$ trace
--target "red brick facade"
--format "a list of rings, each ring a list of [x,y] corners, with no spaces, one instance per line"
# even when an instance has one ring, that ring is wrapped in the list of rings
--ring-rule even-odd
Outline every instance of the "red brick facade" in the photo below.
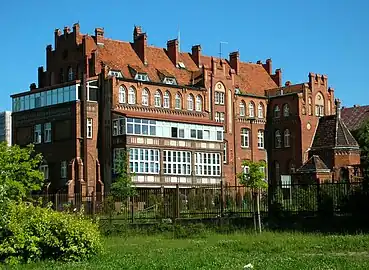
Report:
[[[22,145],[32,142],[35,124],[51,122],[53,139],[49,144],[41,143],[36,146],[37,151],[42,152],[49,166],[52,190],[58,190],[67,187],[68,192],[84,192],[101,191],[104,187],[108,189],[111,181],[112,151],[116,148],[142,147],[151,144],[152,149],[158,149],[161,157],[164,150],[189,150],[194,157],[199,150],[222,155],[221,177],[197,177],[193,169],[191,175],[196,183],[207,183],[219,178],[233,185],[237,183],[236,174],[242,172],[242,160],[267,161],[270,181],[276,183],[277,175],[290,173],[291,168],[297,168],[306,162],[320,116],[334,114],[334,91],[328,87],[327,77],[310,73],[308,83],[282,86],[282,73],[279,68],[273,74],[271,61],[252,63],[240,62],[239,52],[232,52],[227,60],[202,55],[200,45],[192,46],[192,53],[180,52],[178,40],[167,41],[167,48],[158,48],[147,45],[147,36],[140,27],[134,27],[132,43],[106,39],[103,28],[96,28],[93,36],[81,34],[79,24],[74,24],[72,32],[67,26],[63,32],[55,29],[55,44],[46,48],[46,69],[39,67],[38,88],[12,96],[17,102],[30,93],[38,93],[72,84],[81,84],[82,75],[86,74],[86,81],[96,81],[98,88],[96,97],[84,102],[82,85],[77,89],[77,99],[32,109],[14,109],[13,142]],[[142,138],[138,136],[112,136],[113,122],[120,117],[151,119],[224,128],[224,142],[205,142]],[[288,146],[275,147],[275,130],[290,131],[290,142]],[[153,183],[157,184],[181,182],[195,185],[184,178],[164,175],[161,171]],[[68,181],[59,181],[60,161],[68,161]],[[92,137],[88,136],[88,126],[81,121],[92,121]],[[349,163],[356,163],[357,159],[350,159],[339,165],[345,166]],[[288,103],[289,115],[283,115],[283,108]],[[280,116],[275,116],[276,105],[280,107]],[[145,182],[147,177],[143,175],[140,179]],[[316,116],[316,110],[323,110]],[[34,114],[32,121],[27,118]],[[163,167],[163,159],[158,166]],[[44,113],[44,118],[38,118]]]

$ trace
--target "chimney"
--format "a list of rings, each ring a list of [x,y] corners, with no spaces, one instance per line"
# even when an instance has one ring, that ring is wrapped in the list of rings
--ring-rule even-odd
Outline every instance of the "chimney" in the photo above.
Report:
[[[231,68],[234,69],[235,73],[238,74],[239,72],[239,52],[237,51],[235,52],[231,52],[229,55],[229,60]]]
[[[337,119],[340,119],[341,117],[341,101],[338,99],[335,100],[336,109],[336,113]]]
[[[282,86],[282,70],[280,69],[276,69],[275,74],[270,75],[274,82],[280,87]]]
[[[198,67],[200,67],[201,51],[201,46],[199,45],[196,45],[192,46],[192,54],[191,56],[193,60]]]
[[[272,75],[272,61],[269,57],[269,59],[267,59],[265,64],[263,64],[264,69],[266,70],[269,75]]]
[[[136,26],[135,26],[133,34],[134,38],[134,41],[133,46],[136,53],[144,64],[147,64],[146,54],[147,42],[147,37],[146,33],[142,33],[141,28],[142,27]]]
[[[177,66],[179,58],[178,41],[177,39],[175,39],[167,41],[167,52],[168,56],[174,65]]]
[[[38,87],[40,88],[44,87],[43,83],[44,71],[44,67],[42,66],[41,65],[38,69]]]
[[[104,29],[102,28],[95,28],[95,41],[97,45],[104,45]]]
[[[70,28],[67,26],[65,26],[64,29],[64,38],[68,37],[67,36],[70,32]]]
[[[30,85],[30,89],[31,91],[36,89],[37,88],[35,83],[31,83]]]
[[[59,37],[61,36],[61,32],[60,29],[55,29],[54,34],[54,43],[55,49],[57,48],[58,44]]]

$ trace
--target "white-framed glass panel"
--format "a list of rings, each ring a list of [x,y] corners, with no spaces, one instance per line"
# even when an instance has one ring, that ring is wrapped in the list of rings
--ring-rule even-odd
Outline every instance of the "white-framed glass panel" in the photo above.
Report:
[[[284,147],[290,147],[290,133],[289,129],[285,129],[284,134]]]
[[[159,174],[160,168],[160,153],[158,149],[131,148],[129,150],[129,165],[130,171],[131,173],[154,174]],[[114,151],[115,155],[114,160],[116,164],[116,158],[117,156],[116,151]]]
[[[34,127],[34,144],[38,144],[42,142],[42,125],[40,124],[36,124]]]
[[[44,180],[48,180],[49,178],[49,169],[48,165],[42,164],[44,165],[40,165],[39,170],[43,173],[44,179]]]
[[[149,104],[149,91],[145,88],[144,90],[143,88],[142,95],[142,105],[144,106],[148,106]]]
[[[188,110],[192,111],[194,108],[194,98],[192,94],[190,94],[189,96],[188,94],[187,101],[187,110]]]
[[[201,112],[202,110],[202,98],[199,94],[197,97],[196,95],[196,111],[197,111]]]
[[[67,161],[63,161],[62,160],[61,165],[60,177],[64,179],[65,178],[67,178]]]
[[[210,153],[196,152],[195,155],[195,174],[198,176],[221,176],[221,154],[219,153]]]
[[[258,148],[260,149],[264,149],[264,130],[258,130],[257,138],[258,144]]]
[[[258,118],[264,118],[264,107],[262,103],[259,103],[258,108]]]
[[[166,91],[164,94],[163,103],[163,107],[166,108],[170,108],[171,101],[170,99],[170,95],[169,91]]]
[[[290,114],[290,109],[288,104],[284,104],[283,107],[283,115],[284,117],[288,117]]]
[[[281,148],[282,144],[282,139],[281,134],[279,130],[276,130],[275,133],[275,147],[277,148]]]
[[[158,89],[155,93],[154,98],[154,106],[157,107],[161,107],[162,101],[162,96],[160,91]]]
[[[182,98],[181,94],[177,93],[176,92],[175,101],[175,109],[179,109],[178,110],[182,109]]]
[[[191,152],[187,151],[176,151],[164,150],[163,153],[163,160],[164,174],[173,175],[191,175]]]
[[[239,105],[239,112],[240,116],[245,116],[245,105],[244,101],[241,101]]]
[[[254,104],[255,103],[251,102],[249,104],[249,117],[255,117],[255,111]]]
[[[241,131],[241,147],[248,148],[249,148],[250,144],[249,145],[250,135],[250,130],[246,128],[242,128]]]
[[[46,143],[51,142],[52,138],[52,132],[51,123],[49,122],[44,124],[44,142]]]
[[[118,95],[119,99],[119,103],[123,104],[126,103],[126,88],[124,86],[120,86],[118,91],[119,91]]]
[[[136,90],[132,87],[130,87],[128,93],[128,103],[132,105],[135,104],[136,104]]]
[[[68,81],[70,81],[74,80],[74,75],[72,67],[69,67],[68,70]]]
[[[277,104],[274,108],[274,116],[275,118],[279,118],[280,116],[280,109],[278,105]]]
[[[93,136],[93,119],[91,118],[87,118],[87,138],[92,138]]]

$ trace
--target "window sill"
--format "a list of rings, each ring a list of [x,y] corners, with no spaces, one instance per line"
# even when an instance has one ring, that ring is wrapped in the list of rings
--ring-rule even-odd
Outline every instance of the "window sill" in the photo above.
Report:
[[[250,147],[248,146],[241,146],[242,149],[250,149]]]

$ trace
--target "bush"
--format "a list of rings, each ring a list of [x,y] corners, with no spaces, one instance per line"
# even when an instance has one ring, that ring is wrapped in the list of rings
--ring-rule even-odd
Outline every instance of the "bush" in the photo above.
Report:
[[[43,208],[26,203],[20,203],[10,202],[5,217],[0,225],[0,262],[12,264],[20,262],[28,263],[34,261],[49,259],[54,260],[73,261],[77,261],[88,258],[100,251],[101,247],[99,232],[96,225],[80,216],[53,211],[50,207]]]

